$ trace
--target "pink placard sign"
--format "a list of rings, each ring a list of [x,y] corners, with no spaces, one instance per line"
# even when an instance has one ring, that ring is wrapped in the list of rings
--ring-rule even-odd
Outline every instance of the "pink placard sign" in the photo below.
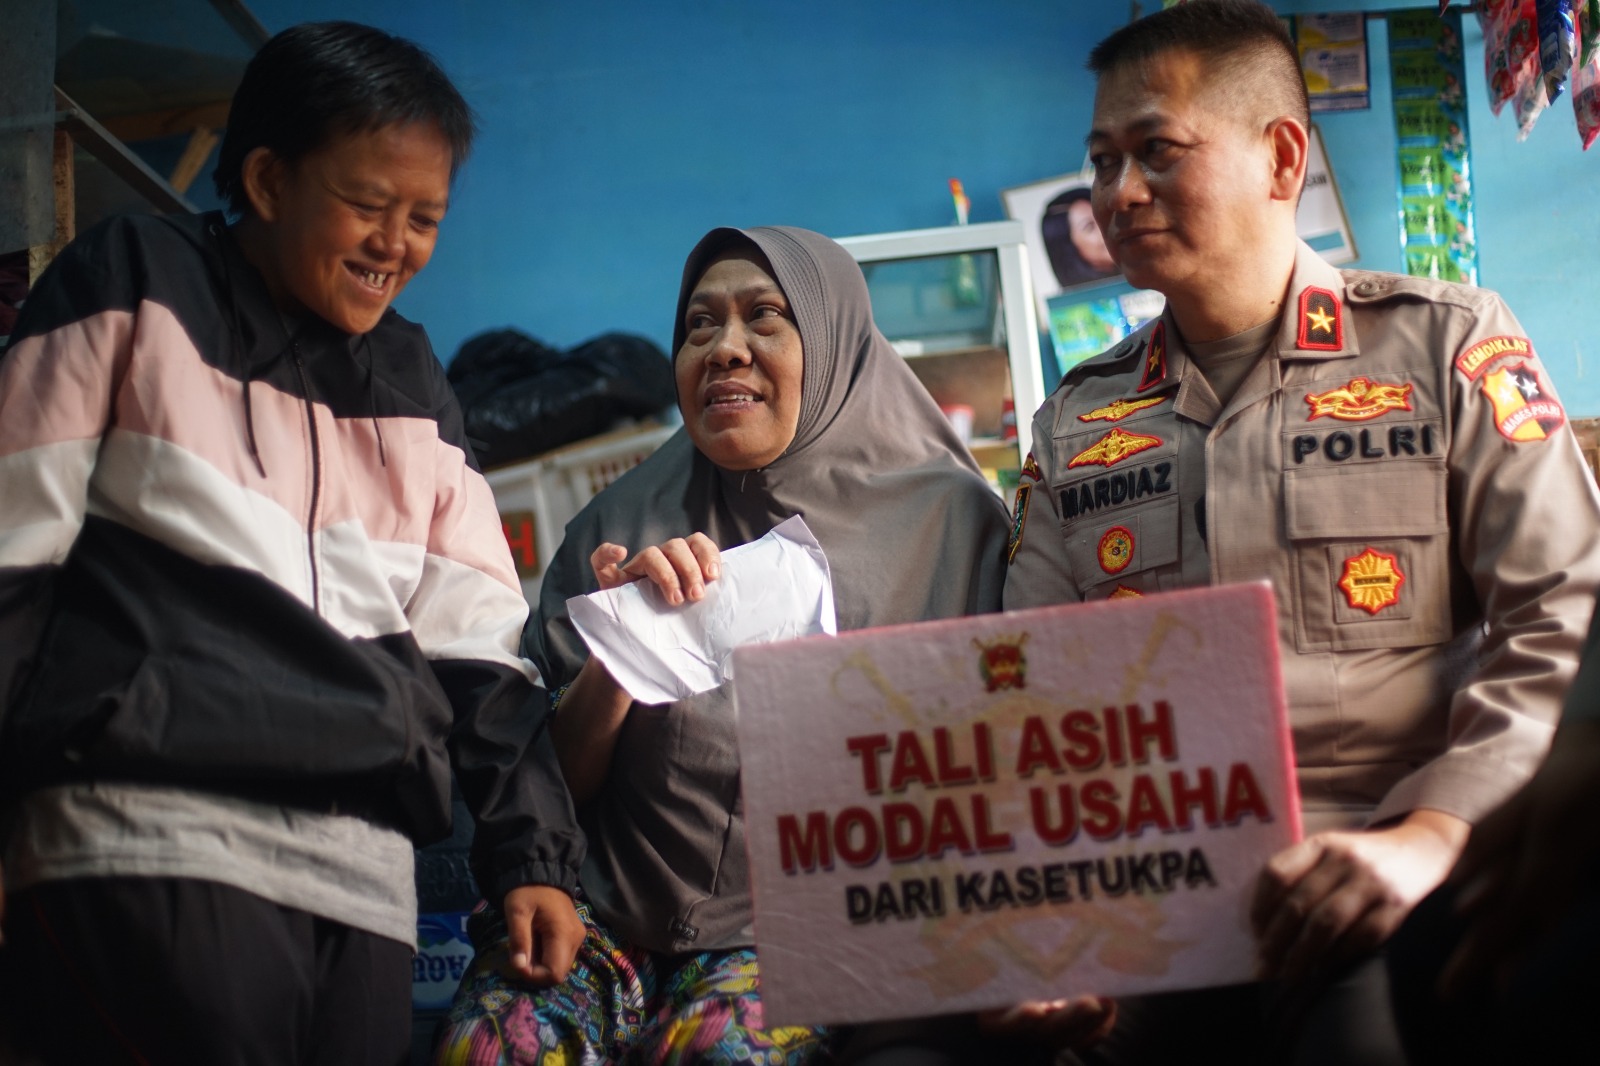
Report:
[[[945,1013],[1081,994],[1121,995],[1240,982],[1253,976],[1253,945],[1247,918],[1249,896],[1263,860],[1300,838],[1300,816],[1278,659],[1273,592],[1261,582],[740,647],[733,662],[762,989],[768,1025],[841,1023]]]

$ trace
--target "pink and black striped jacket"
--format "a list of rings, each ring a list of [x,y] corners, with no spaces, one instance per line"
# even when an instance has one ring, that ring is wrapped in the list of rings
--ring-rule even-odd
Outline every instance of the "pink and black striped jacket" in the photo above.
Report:
[[[320,321],[286,326],[219,216],[117,218],[86,233],[64,251],[29,296],[0,366],[0,789],[6,796],[68,780],[147,781],[361,814],[426,842],[448,831],[451,763],[478,819],[475,870],[489,899],[525,882],[574,886],[583,843],[546,734],[537,671],[516,653],[526,611],[489,490],[465,443],[458,407],[422,329],[391,310],[371,333],[350,337]]]

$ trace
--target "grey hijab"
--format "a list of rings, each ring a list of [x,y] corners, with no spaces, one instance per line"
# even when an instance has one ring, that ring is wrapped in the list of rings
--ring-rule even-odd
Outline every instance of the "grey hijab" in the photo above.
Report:
[[[680,288],[673,351],[683,346],[685,303],[711,260],[731,247],[754,245],[767,257],[795,315],[803,347],[802,398],[796,436],[786,451],[764,469],[742,472],[717,468],[681,430],[652,456],[599,495],[567,525],[564,541],[543,579],[537,623],[528,632],[527,648],[552,690],[573,680],[588,654],[566,615],[566,599],[597,589],[587,556],[605,540],[637,550],[698,530],[724,549],[759,538],[784,518],[801,514],[830,560],[841,631],[999,610],[1008,522],[1004,507],[923,387],[873,324],[865,280],[849,253],[819,233],[787,227],[712,230],[689,255]],[[748,887],[731,694],[724,688],[673,705],[633,708],[622,730],[608,783],[583,816],[591,839],[582,885],[604,921],[642,947],[672,952],[745,946],[751,943]]]

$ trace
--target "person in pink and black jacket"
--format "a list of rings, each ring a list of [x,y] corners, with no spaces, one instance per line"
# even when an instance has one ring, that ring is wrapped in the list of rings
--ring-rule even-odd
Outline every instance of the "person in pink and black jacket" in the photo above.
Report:
[[[113,218],[64,250],[30,295],[0,365],[0,823],[7,893],[0,1002],[18,1052],[48,1061],[399,1062],[407,1048],[416,903],[411,849],[448,832],[452,767],[477,820],[474,864],[481,890],[511,916],[513,965],[530,982],[561,980],[583,935],[570,898],[584,846],[546,734],[538,671],[516,651],[527,613],[491,497],[464,438],[459,411],[425,334],[390,305],[429,258],[475,128],[469,107],[432,59],[411,43],[361,25],[324,22],[284,30],[251,61],[234,101],[216,175],[229,215]]]

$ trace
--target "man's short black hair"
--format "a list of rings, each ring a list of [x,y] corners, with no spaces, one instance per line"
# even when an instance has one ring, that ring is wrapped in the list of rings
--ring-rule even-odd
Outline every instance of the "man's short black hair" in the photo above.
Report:
[[[433,58],[416,44],[371,27],[347,21],[298,24],[277,34],[251,59],[234,96],[214,178],[217,191],[236,215],[250,211],[241,176],[245,158],[254,148],[267,147],[280,159],[291,164],[328,144],[333,138],[374,131],[391,125],[418,122],[435,124],[450,145],[452,178],[469,153],[477,127],[470,107]]]
[[[1087,67],[1098,76],[1123,67],[1142,63],[1168,51],[1183,50],[1198,54],[1226,76],[1216,83],[1231,86],[1229,92],[1256,108],[1272,107],[1310,128],[1309,100],[1295,47],[1279,16],[1259,0],[1191,0],[1130,23],[1105,38],[1091,51]]]

